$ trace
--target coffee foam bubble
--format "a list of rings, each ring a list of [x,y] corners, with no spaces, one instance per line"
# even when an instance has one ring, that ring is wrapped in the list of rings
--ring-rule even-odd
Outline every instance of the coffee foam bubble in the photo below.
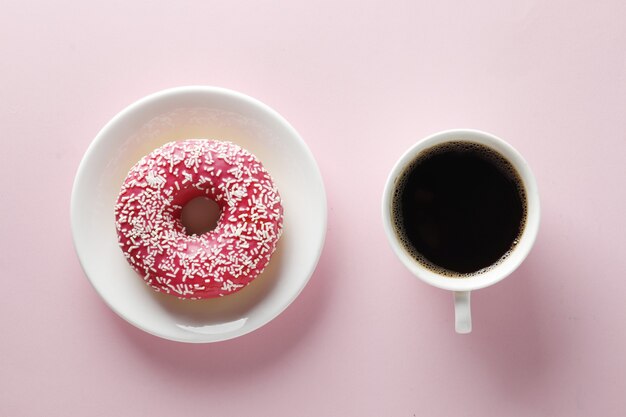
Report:
[[[428,148],[419,153],[405,168],[398,178],[393,193],[391,214],[396,237],[400,240],[401,244],[411,257],[431,271],[437,274],[452,278],[470,278],[489,271],[507,259],[518,244],[526,226],[528,208],[526,191],[519,173],[507,159],[495,150],[479,143],[463,141],[451,141]],[[410,174],[417,165],[434,156],[450,151],[459,152],[473,152],[479,155],[485,160],[489,161],[509,178],[514,181],[522,203],[523,211],[519,233],[509,250],[504,254],[492,265],[470,273],[459,273],[436,265],[427,259],[413,247],[404,229],[404,221],[401,205],[402,195]]]

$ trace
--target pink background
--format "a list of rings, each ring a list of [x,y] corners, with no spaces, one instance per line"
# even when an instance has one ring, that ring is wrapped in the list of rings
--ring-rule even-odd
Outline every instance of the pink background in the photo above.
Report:
[[[0,100],[1,152],[0,265],[4,294],[0,309],[0,416],[82,415],[95,416],[149,415],[154,416],[626,416],[626,222],[626,7],[623,1],[583,2],[561,1],[294,1],[80,2],[74,1],[36,2],[4,1],[0,15]],[[240,339],[212,345],[183,345],[159,339],[132,328],[107,308],[83,275],[72,246],[69,224],[69,200],[74,173],[91,139],[114,114],[138,98],[166,87],[203,83],[231,88],[259,98],[283,114],[305,138],[317,159],[325,179],[329,203],[328,239],[317,271],[299,299],[269,325]],[[454,126],[483,129],[505,138],[525,156],[537,176],[542,199],[542,224],[536,246],[523,266],[509,279],[473,294],[474,332],[466,337],[453,333],[452,295],[419,282],[402,267],[387,245],[380,220],[380,198],[387,173],[403,151],[421,137]]]

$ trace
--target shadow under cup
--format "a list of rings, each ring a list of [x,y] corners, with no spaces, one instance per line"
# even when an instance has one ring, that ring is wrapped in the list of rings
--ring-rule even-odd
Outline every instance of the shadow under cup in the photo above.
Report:
[[[456,326],[459,333],[471,332],[470,291],[486,287],[500,281],[516,269],[529,253],[537,234],[539,222],[539,199],[535,179],[527,163],[515,149],[497,136],[475,130],[457,129],[437,133],[415,144],[397,162],[389,175],[383,195],[383,224],[392,249],[407,268],[420,279],[434,286],[455,292]]]

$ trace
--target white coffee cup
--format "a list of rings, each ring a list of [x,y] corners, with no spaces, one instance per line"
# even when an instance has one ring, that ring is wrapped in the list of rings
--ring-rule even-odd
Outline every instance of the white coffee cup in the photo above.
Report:
[[[527,163],[513,147],[501,139],[491,134],[472,129],[456,129],[436,133],[418,142],[405,152],[392,169],[385,186],[382,201],[382,213],[384,229],[392,248],[401,261],[413,274],[426,283],[442,289],[453,291],[455,311],[455,326],[457,333],[470,333],[472,328],[470,302],[471,291],[487,287],[496,283],[510,275],[524,260],[533,246],[538,231],[540,220],[540,204],[536,181]],[[518,242],[506,256],[492,266],[467,277],[451,277],[440,274],[416,260],[404,247],[393,225],[392,208],[394,191],[400,177],[408,166],[421,153],[431,148],[452,141],[457,142],[461,141],[476,143],[491,148],[509,161],[519,175],[526,193],[526,219],[524,228]]]

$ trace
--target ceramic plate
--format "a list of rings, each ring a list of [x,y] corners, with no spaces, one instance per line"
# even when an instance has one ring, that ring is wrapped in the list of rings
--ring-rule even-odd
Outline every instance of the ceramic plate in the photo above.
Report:
[[[275,111],[257,100],[237,92],[220,88],[199,86],[169,89],[146,97],[124,109],[103,128],[89,147],[82,160],[75,179],[71,202],[71,223],[75,247],[86,275],[96,290],[111,309],[134,326],[154,335],[175,341],[200,343],[226,340],[240,336],[259,328],[280,314],[297,297],[312,275],[322,250],[326,228],[326,198],[322,179],[314,158],[305,143],[289,123]],[[186,301],[150,290],[126,262],[118,245],[114,221],[113,207],[123,181],[132,165],[149,152],[168,142],[186,138],[208,138],[228,140],[238,144],[255,154],[273,177],[280,191],[284,208],[284,231],[277,249],[264,273],[243,290],[222,298],[198,301]]]

